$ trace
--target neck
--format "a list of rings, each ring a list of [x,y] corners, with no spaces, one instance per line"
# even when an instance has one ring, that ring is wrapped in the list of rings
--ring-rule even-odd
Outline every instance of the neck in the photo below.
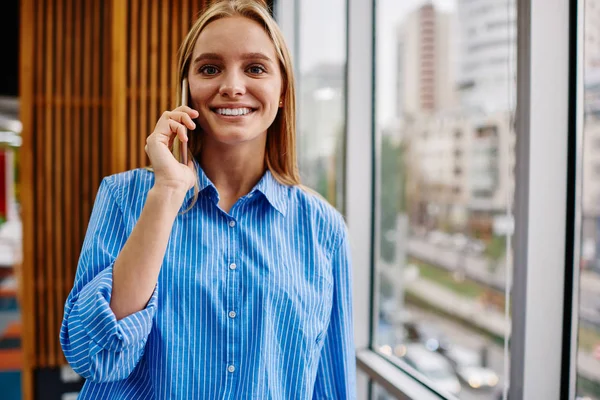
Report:
[[[200,164],[204,172],[217,189],[221,198],[236,200],[250,192],[262,177],[265,172],[265,166],[264,162],[265,152],[265,147],[237,145],[235,146],[228,146],[208,141],[202,143],[202,148],[199,159]]]

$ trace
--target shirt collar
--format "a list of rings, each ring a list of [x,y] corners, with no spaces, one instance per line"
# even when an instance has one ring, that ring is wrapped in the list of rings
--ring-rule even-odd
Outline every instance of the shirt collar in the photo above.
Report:
[[[287,187],[276,180],[268,168],[263,176],[249,194],[253,195],[257,192],[261,192],[271,205],[273,207],[284,216],[286,215],[287,205],[286,199],[287,195]],[[218,193],[215,186],[205,174],[198,161],[195,158],[193,161],[197,172],[198,178],[199,195],[206,191],[218,201]],[[185,208],[189,207],[189,202],[193,197],[195,188],[191,188],[187,193],[183,203]]]
[[[286,215],[287,205],[286,198],[287,200],[287,186],[280,183],[274,178],[270,170],[267,169],[264,175],[255,187],[250,193],[257,191],[261,192],[273,207],[284,216]]]

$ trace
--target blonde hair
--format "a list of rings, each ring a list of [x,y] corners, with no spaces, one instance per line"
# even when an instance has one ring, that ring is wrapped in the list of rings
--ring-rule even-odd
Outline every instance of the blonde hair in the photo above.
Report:
[[[267,137],[265,153],[265,165],[277,181],[285,185],[300,185],[300,180],[297,163],[296,146],[296,138],[295,87],[291,57],[279,27],[271,16],[264,2],[259,0],[216,0],[198,18],[183,41],[179,50],[177,79],[179,83],[187,76],[196,42],[201,32],[205,29],[207,25],[219,19],[230,17],[245,17],[257,22],[262,26],[274,44],[282,76],[283,100],[283,107],[279,109],[273,122],[267,131]],[[188,158],[199,155],[201,145],[201,135],[190,132],[188,144]],[[173,146],[173,154],[177,160],[181,161],[179,141],[175,138]],[[177,86],[177,106],[180,106],[181,86]],[[197,187],[195,188],[194,203],[197,198]]]

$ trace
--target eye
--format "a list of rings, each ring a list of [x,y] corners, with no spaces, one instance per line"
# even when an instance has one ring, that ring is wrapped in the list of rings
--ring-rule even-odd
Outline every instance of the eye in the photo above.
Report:
[[[217,67],[213,65],[204,65],[206,66],[202,66],[199,70],[200,73],[207,75],[216,75],[219,71]]]
[[[261,65],[250,65],[247,70],[252,74],[257,75],[258,75],[262,74],[266,72],[266,69]]]

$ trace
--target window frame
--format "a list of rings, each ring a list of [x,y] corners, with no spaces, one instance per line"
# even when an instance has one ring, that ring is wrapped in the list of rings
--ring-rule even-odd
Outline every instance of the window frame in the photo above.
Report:
[[[583,0],[515,0],[517,17],[517,100],[515,128],[517,132],[514,211],[515,227],[513,261],[512,298],[510,386],[510,398],[542,398],[546,399],[575,398],[579,281],[579,254],[581,210],[581,167],[576,164],[582,155],[583,115],[582,40],[583,30],[577,22],[583,20]],[[370,398],[369,380],[376,381],[398,398],[441,399],[445,398],[371,348],[376,310],[374,253],[376,173],[378,159],[374,115],[375,61],[375,1],[348,0],[347,19],[346,166],[345,180],[346,218],[350,235],[353,264],[354,326],[359,373],[357,385],[359,399]],[[293,53],[297,55],[297,24],[298,0],[275,0],[275,14]]]

